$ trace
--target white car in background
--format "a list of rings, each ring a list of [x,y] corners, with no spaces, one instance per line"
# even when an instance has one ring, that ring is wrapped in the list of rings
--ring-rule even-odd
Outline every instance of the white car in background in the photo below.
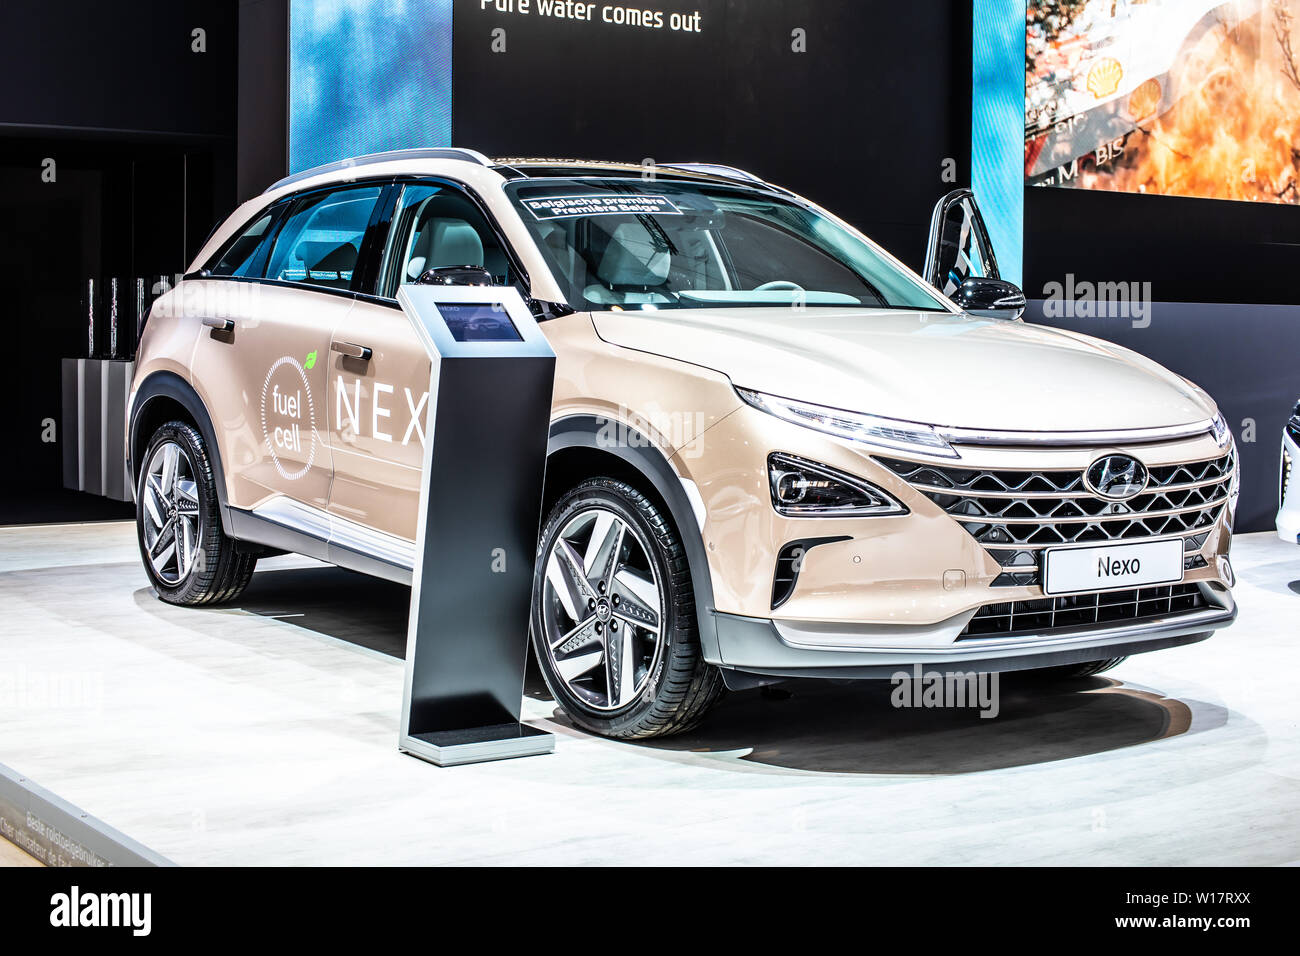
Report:
[[[1276,526],[1279,537],[1288,542],[1300,544],[1300,479],[1296,465],[1300,458],[1300,401],[1298,401],[1284,430],[1282,442],[1279,510]]]

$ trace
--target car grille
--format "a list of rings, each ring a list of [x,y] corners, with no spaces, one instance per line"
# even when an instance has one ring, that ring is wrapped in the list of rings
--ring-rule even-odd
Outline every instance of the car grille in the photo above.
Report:
[[[1124,502],[1108,501],[1087,490],[1081,470],[977,470],[880,458],[880,462],[950,514],[989,552],[1004,570],[993,582],[994,588],[1041,585],[1041,553],[1044,548],[1183,535],[1187,569],[1205,565],[1198,553],[1228,501],[1234,466],[1231,453],[1215,459],[1192,463],[1150,467],[1148,485],[1142,493]]]
[[[1010,637],[1047,633],[1069,628],[1100,624],[1120,624],[1191,612],[1211,606],[1196,584],[1181,584],[1099,593],[1094,593],[990,604],[980,608],[960,635],[959,640],[996,637]]]

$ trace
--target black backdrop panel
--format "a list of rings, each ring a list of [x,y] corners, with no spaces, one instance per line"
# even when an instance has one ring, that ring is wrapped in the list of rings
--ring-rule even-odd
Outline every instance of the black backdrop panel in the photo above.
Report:
[[[0,38],[0,85],[7,93],[0,102],[0,125],[225,136],[234,126],[237,6],[230,0],[132,0],[128,2],[94,2],[90,0],[5,0]],[[193,30],[205,30],[203,52],[194,50]]]
[[[701,14],[699,34],[600,23],[603,2],[594,4],[594,23],[539,16],[537,0],[527,15],[482,10],[480,0],[455,0],[453,142],[496,156],[541,156],[664,162],[715,162],[741,167],[803,194],[854,223],[914,267],[922,265],[931,207],[954,183],[943,181],[944,159],[953,159],[956,182],[968,182],[970,61],[969,4],[941,2],[783,2],[779,0],[657,0],[640,5],[669,14]],[[493,52],[494,30],[504,29],[505,52]],[[794,52],[795,30],[804,30],[807,52]]]
[[[1092,282],[1151,282],[1153,298],[1159,302],[1300,303],[1300,208],[1286,205],[1038,187],[1025,188],[1024,278],[1026,292],[1032,297],[1042,297],[1045,283],[1064,282],[1067,274]]]

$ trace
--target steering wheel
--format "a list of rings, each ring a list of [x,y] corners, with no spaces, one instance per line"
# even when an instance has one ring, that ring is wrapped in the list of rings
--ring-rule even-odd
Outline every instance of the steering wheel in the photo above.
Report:
[[[757,286],[754,291],[758,292],[784,290],[803,292],[807,291],[803,287],[793,281],[785,280],[775,280]]]

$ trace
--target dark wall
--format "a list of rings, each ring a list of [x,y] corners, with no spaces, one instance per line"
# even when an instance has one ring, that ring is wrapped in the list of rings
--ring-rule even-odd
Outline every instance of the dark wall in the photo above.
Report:
[[[90,0],[4,0],[4,27],[0,34],[0,88],[7,92],[0,104],[0,125],[128,132],[135,136],[148,133],[228,136],[233,130],[235,104],[231,84],[235,71],[235,6],[233,0],[137,0],[107,3]],[[206,30],[206,53],[193,52],[193,29]]]
[[[455,8],[453,142],[497,156],[548,156],[639,161],[709,161],[742,167],[797,191],[843,215],[913,266],[922,264],[930,210],[939,196],[969,179],[970,3],[869,1],[792,3],[781,0],[665,0],[652,6],[665,12],[702,13],[702,31],[697,34],[497,13],[474,0],[457,0]],[[805,30],[807,53],[793,52],[794,30]],[[494,29],[504,29],[505,52],[493,52]],[[945,159],[955,160],[954,183],[942,180]]]
[[[1062,282],[1067,273],[1091,282],[1150,281],[1156,302],[1300,303],[1300,208],[1291,205],[1185,198],[1063,188],[1026,187],[1025,196],[1024,277],[1029,296],[1041,296],[1046,282]]]
[[[130,355],[134,344],[136,278],[144,278],[150,292],[157,278],[181,272],[218,217],[228,214],[234,197],[237,52],[235,1],[140,0],[130,3],[9,0],[0,37],[0,82],[7,94],[0,103],[0,222],[0,257],[8,327],[13,338],[16,412],[0,422],[0,439],[21,467],[0,469],[0,523],[89,519],[130,515],[132,508],[62,489],[62,445],[76,437],[62,433],[61,359],[92,352],[87,339],[88,284],[92,279],[99,330],[93,353],[106,355],[110,279],[119,280],[119,355]],[[202,52],[196,51],[195,29],[203,29]],[[54,442],[47,422],[56,422]]]
[[[238,10],[238,132],[237,201],[242,202],[262,192],[266,187],[286,174],[288,167],[287,131],[288,127],[288,50],[289,0],[240,0]]]

